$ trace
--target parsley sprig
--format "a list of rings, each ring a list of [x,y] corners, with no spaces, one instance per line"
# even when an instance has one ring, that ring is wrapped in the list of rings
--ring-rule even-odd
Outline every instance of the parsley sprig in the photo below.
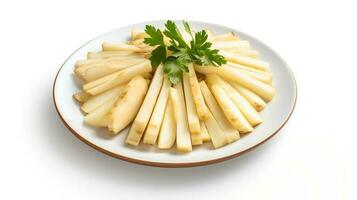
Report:
[[[166,29],[162,32],[161,30],[150,25],[146,25],[145,32],[150,36],[145,38],[144,43],[156,47],[151,53],[150,59],[152,67],[156,67],[162,63],[164,72],[168,75],[169,80],[175,85],[181,81],[183,72],[188,72],[188,65],[192,63],[203,66],[207,65],[214,66],[220,66],[226,63],[225,58],[219,54],[217,49],[211,49],[212,43],[207,41],[208,36],[205,30],[193,33],[189,24],[185,21],[183,21],[184,29],[191,37],[191,42],[187,44],[176,24],[172,21],[168,20],[165,25]],[[169,45],[166,44],[164,40],[164,34],[169,40]]]

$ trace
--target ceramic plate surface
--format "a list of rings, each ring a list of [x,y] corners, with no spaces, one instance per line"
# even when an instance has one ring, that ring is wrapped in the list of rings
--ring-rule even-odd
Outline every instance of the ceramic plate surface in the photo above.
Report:
[[[251,44],[252,48],[259,51],[259,58],[269,62],[273,76],[273,85],[276,89],[276,95],[272,101],[268,103],[266,108],[260,113],[264,121],[262,124],[255,128],[253,132],[243,137],[239,140],[233,143],[218,149],[213,149],[212,145],[206,144],[198,147],[194,147],[192,152],[183,154],[176,152],[175,148],[169,151],[159,150],[157,148],[142,144],[138,147],[134,148],[125,144],[124,141],[127,135],[128,129],[126,129],[116,136],[112,137],[107,134],[105,129],[96,129],[83,124],[83,115],[80,110],[79,104],[72,98],[72,94],[80,90],[80,85],[73,72],[75,61],[86,58],[87,51],[100,51],[102,42],[123,42],[129,39],[132,28],[144,29],[146,24],[150,24],[162,28],[165,21],[153,21],[128,26],[115,30],[100,36],[90,41],[81,47],[68,58],[60,69],[54,82],[53,91],[53,97],[55,105],[59,115],[64,123],[70,130],[73,134],[90,146],[102,152],[117,158],[128,161],[146,165],[165,167],[186,167],[204,165],[210,164],[226,160],[237,156],[255,147],[269,139],[279,131],[287,121],[292,113],[295,105],[297,94],[296,83],[293,74],[287,65],[276,52],[260,41],[249,35],[228,27],[207,23],[190,21],[190,24],[194,30],[199,30],[208,28],[216,34],[220,34],[233,31],[244,40],[248,40]]]

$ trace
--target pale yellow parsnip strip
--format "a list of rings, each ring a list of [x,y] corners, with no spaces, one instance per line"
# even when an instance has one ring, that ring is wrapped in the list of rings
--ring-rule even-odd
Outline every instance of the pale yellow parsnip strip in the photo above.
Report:
[[[170,149],[174,144],[176,140],[176,122],[175,120],[173,106],[170,99],[168,99],[168,103],[167,103],[164,115],[164,117],[160,130],[158,142],[158,148],[161,149]]]
[[[131,127],[128,135],[126,139],[126,143],[132,145],[137,146],[139,143],[147,126],[157,100],[160,90],[162,86],[164,74],[163,72],[162,65],[159,65],[155,72],[154,76],[152,80],[148,91],[146,95],[143,103]]]
[[[191,63],[188,67],[189,67],[189,81],[191,86],[191,90],[193,97],[194,101],[198,116],[200,120],[204,120],[208,118],[208,109],[204,101],[197,77],[195,71],[195,69]]]
[[[202,139],[200,125],[199,118],[196,109],[191,90],[191,88],[189,80],[189,76],[188,72],[183,74],[183,79],[182,79],[184,90],[184,94],[186,105],[187,116],[190,130],[191,134],[191,140],[193,145],[197,145],[202,144]]]
[[[200,84],[201,90],[203,94],[206,103],[209,109],[216,120],[220,127],[223,131],[227,139],[227,142],[231,143],[232,142],[238,140],[240,137],[239,131],[234,128],[230,123],[225,115],[223,111],[220,107],[215,98],[204,81],[201,81]]]
[[[170,86],[171,88],[171,83],[167,76],[164,76],[164,79],[162,87],[158,98],[149,122],[145,132],[143,142],[147,144],[155,144],[158,136],[164,115],[164,113],[169,96]]]
[[[135,76],[128,84],[126,94],[116,102],[116,104],[110,114],[110,118],[112,123],[108,125],[108,129],[114,133],[112,134],[117,134],[127,126],[133,121],[142,103],[146,93],[148,89],[148,83],[143,77],[139,76]]]
[[[171,88],[170,93],[170,99],[172,103],[174,109],[174,113],[176,124],[176,140],[177,150],[183,152],[188,152],[192,151],[192,149],[191,138],[188,124],[186,111],[185,106],[184,96],[183,92],[182,83],[180,82],[173,88]]]

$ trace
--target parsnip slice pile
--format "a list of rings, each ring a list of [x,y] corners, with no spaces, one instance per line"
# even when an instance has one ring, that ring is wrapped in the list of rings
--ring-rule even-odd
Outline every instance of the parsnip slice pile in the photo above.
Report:
[[[154,70],[148,58],[154,48],[145,44],[144,39],[148,35],[140,29],[134,29],[131,33],[131,40],[126,43],[117,43],[103,42],[101,52],[88,52],[87,59],[77,61],[74,68],[74,74],[83,80],[82,90],[72,95],[81,105],[81,111],[85,114],[84,124],[95,127],[105,127],[113,134],[119,134],[129,125],[129,131],[125,141],[129,145],[138,146],[141,142],[150,145],[156,145],[160,149],[170,149],[174,147],[181,152],[190,152],[197,146],[210,142],[214,148],[218,148],[241,139],[242,135],[252,132],[264,120],[258,113],[267,107],[267,103],[272,100],[275,94],[275,90],[271,83],[273,79],[268,62],[258,59],[258,51],[254,50],[249,42],[240,38],[231,32],[219,35],[215,35],[207,29],[208,39],[212,44],[212,48],[218,49],[220,54],[224,56],[228,62],[221,66],[199,66],[190,64],[188,73],[183,73],[181,82],[173,86],[164,71],[162,64]],[[190,36],[183,31],[183,38],[189,42]],[[164,42],[168,44],[168,39],[164,37]]]

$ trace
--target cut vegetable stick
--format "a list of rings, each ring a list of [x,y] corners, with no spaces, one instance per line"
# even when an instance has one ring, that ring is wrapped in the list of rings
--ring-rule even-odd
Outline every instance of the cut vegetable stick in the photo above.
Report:
[[[150,79],[152,78],[152,74],[150,73],[143,73],[145,74],[140,75],[148,81],[148,83],[150,83]]]
[[[266,62],[261,60],[255,59],[250,57],[237,54],[231,53],[230,52],[221,50],[221,51],[218,52],[227,59],[225,60],[232,62],[244,65],[261,70],[266,71],[268,71],[270,67],[269,68],[269,63]]]
[[[191,88],[189,80],[189,74],[187,73],[183,73],[183,85],[185,97],[186,107],[188,121],[191,134],[199,134],[201,133],[199,120],[192,94]]]
[[[115,63],[124,61],[130,59],[143,59],[143,56],[141,55],[133,54],[131,55],[126,55],[118,57],[106,58],[99,59],[83,60],[78,60],[75,65],[75,68],[76,70],[80,68],[84,67],[84,69],[91,68],[89,67],[95,66],[100,64],[103,65],[110,63]]]
[[[173,108],[170,99],[168,99],[168,103],[167,103],[164,115],[164,117],[160,130],[158,142],[158,148],[163,149],[170,149],[173,145],[175,143],[176,137],[176,123],[175,121]]]
[[[208,133],[205,123],[202,121],[200,123],[201,129],[201,133],[203,142],[207,142],[211,141],[211,139]]]
[[[102,42],[102,47],[103,51],[126,51],[131,52],[129,51],[137,52],[141,52],[141,49],[135,46],[136,45],[132,45],[121,43],[112,43],[104,42],[103,44]]]
[[[92,112],[94,110],[100,106],[111,100],[116,98],[125,92],[125,89],[126,85],[120,85],[109,90],[96,96],[94,96],[92,97],[81,106],[81,110],[86,113]]]
[[[203,141],[201,133],[197,134],[192,134],[192,132],[190,136],[191,138],[191,142],[193,146],[198,145],[204,144],[203,143]]]
[[[176,140],[177,150],[183,152],[188,152],[192,151],[192,149],[190,133],[188,125],[187,116],[185,106],[184,96],[182,87],[182,83],[181,82],[174,87],[176,88],[171,88],[170,91],[170,101],[172,102],[174,110],[174,114],[176,123]]]
[[[86,70],[80,74],[81,78],[88,82],[98,79],[102,77],[118,71],[144,62],[148,60],[146,59],[129,59],[131,60],[126,60],[122,62],[112,63],[108,63],[104,65],[97,65],[90,68]]]
[[[208,119],[205,121],[204,122],[211,140],[213,144],[214,148],[218,148],[227,144],[227,139],[223,131],[211,113],[209,111]]]
[[[84,117],[84,122],[89,125],[96,127],[106,127],[108,124],[108,120],[107,115],[114,106],[114,104],[118,98],[115,98],[108,101],[104,104],[100,106],[92,112],[88,114]]]
[[[225,50],[233,53],[235,53],[240,54],[246,56],[252,57],[253,58],[257,58],[257,57],[259,53],[258,51],[250,49],[235,48],[233,49]]]
[[[240,40],[238,41],[214,41],[212,44],[212,48],[222,50],[226,50],[239,48],[244,49],[250,49],[250,43],[247,41]]]
[[[233,67],[231,68],[235,68],[234,69],[239,71],[249,76],[250,77],[265,83],[270,84],[271,84],[272,80],[272,77],[268,75],[265,73],[259,73],[243,69],[241,68]],[[231,67],[232,66],[227,65],[227,67]]]
[[[237,36],[234,36],[236,35],[232,32],[229,32],[224,34],[213,36],[212,41],[237,41],[241,39]]]
[[[140,31],[142,32],[137,33],[133,39],[133,40],[142,39],[143,39],[149,36],[148,35],[146,32]]]
[[[187,67],[189,67],[189,81],[191,86],[191,90],[193,97],[194,101],[198,116],[200,120],[204,120],[208,118],[208,109],[204,101],[202,94],[195,71],[195,70],[192,64],[191,64]]]
[[[155,144],[159,133],[163,118],[163,114],[165,110],[168,98],[169,98],[169,92],[171,87],[171,83],[169,79],[165,76],[164,75],[164,79],[162,87],[158,98],[154,109],[144,135],[143,142],[147,144]]]
[[[155,72],[154,76],[152,80],[148,91],[146,95],[143,103],[131,127],[128,135],[126,139],[126,143],[136,146],[138,145],[141,139],[150,118],[152,113],[159,94],[160,90],[162,86],[164,74],[163,73],[162,65],[159,65]]]
[[[99,60],[101,59],[96,60],[96,59],[94,60],[80,60],[76,61],[75,65],[75,69],[88,65],[94,64],[95,63]]]
[[[137,45],[141,46],[139,45],[145,45],[146,46],[145,42],[144,44],[144,39],[136,39],[138,40],[133,40],[128,43],[134,45],[139,46]]]
[[[147,62],[141,63],[115,73],[110,75],[108,75],[94,81],[87,83],[83,85],[83,90],[90,94],[95,95],[122,84],[127,82],[135,76],[138,75],[147,73],[152,71],[151,63],[148,60]]]
[[[266,104],[262,98],[261,98],[257,95],[251,91],[235,83],[231,83],[231,84],[246,100],[258,111],[259,111],[263,110],[266,106]]]
[[[140,29],[132,29],[131,32],[131,40],[136,40],[136,38],[140,33],[144,33],[144,31]]]
[[[108,129],[114,134],[117,134],[132,122],[140,108],[146,93],[148,89],[148,85],[144,78],[140,76],[136,76],[127,84],[127,90],[126,94],[122,98],[117,101],[115,106],[112,110],[109,116],[112,122],[108,125]]]
[[[217,84],[221,86],[222,88],[239,110],[244,116],[252,127],[256,126],[263,122],[262,118],[261,118],[257,112],[243,96],[229,84],[218,76],[216,75],[208,75],[206,78],[207,82],[212,85]]]
[[[211,86],[211,90],[215,98],[222,109],[225,115],[228,120],[232,125],[235,128],[240,132],[243,133],[247,133],[253,131],[253,128],[249,123],[241,112],[232,101],[230,98],[219,84],[215,84]]]
[[[272,78],[272,74],[269,72],[253,68],[243,65],[231,62],[226,62],[228,63],[224,65],[229,66],[235,68],[242,69],[248,71],[259,73],[265,74],[266,75]]]
[[[216,120],[220,127],[223,131],[227,139],[227,142],[231,143],[232,142],[237,140],[241,137],[240,136],[239,132],[233,127],[226,117],[219,105],[215,99],[215,98],[204,81],[200,81],[201,90],[202,92],[206,103],[209,109],[213,116]]]
[[[249,89],[254,92],[265,100],[269,101],[273,98],[275,94],[275,90],[271,85],[264,83],[261,82],[248,76],[241,72],[230,67],[222,66],[219,67],[205,66],[204,67],[195,65],[195,70],[200,73],[205,74],[209,74],[214,73],[231,82],[237,83]]]
[[[78,92],[74,94],[73,93],[74,100],[75,98],[78,102],[83,103],[89,99],[92,95],[89,94],[85,92],[81,91],[79,92]]]
[[[87,57],[87,59],[101,59],[105,58],[118,57],[131,55],[135,53],[136,52],[130,51],[106,51],[104,52],[88,52]]]
[[[260,81],[267,84],[271,84],[272,82],[272,78],[270,76],[263,74],[249,71],[241,69],[236,69],[249,76],[250,76],[250,77]]]
[[[111,74],[103,77],[99,79],[86,83],[82,86],[82,89],[85,91],[87,91],[94,88],[99,86],[105,83],[114,79],[115,79],[119,72],[117,72],[112,74]]]

